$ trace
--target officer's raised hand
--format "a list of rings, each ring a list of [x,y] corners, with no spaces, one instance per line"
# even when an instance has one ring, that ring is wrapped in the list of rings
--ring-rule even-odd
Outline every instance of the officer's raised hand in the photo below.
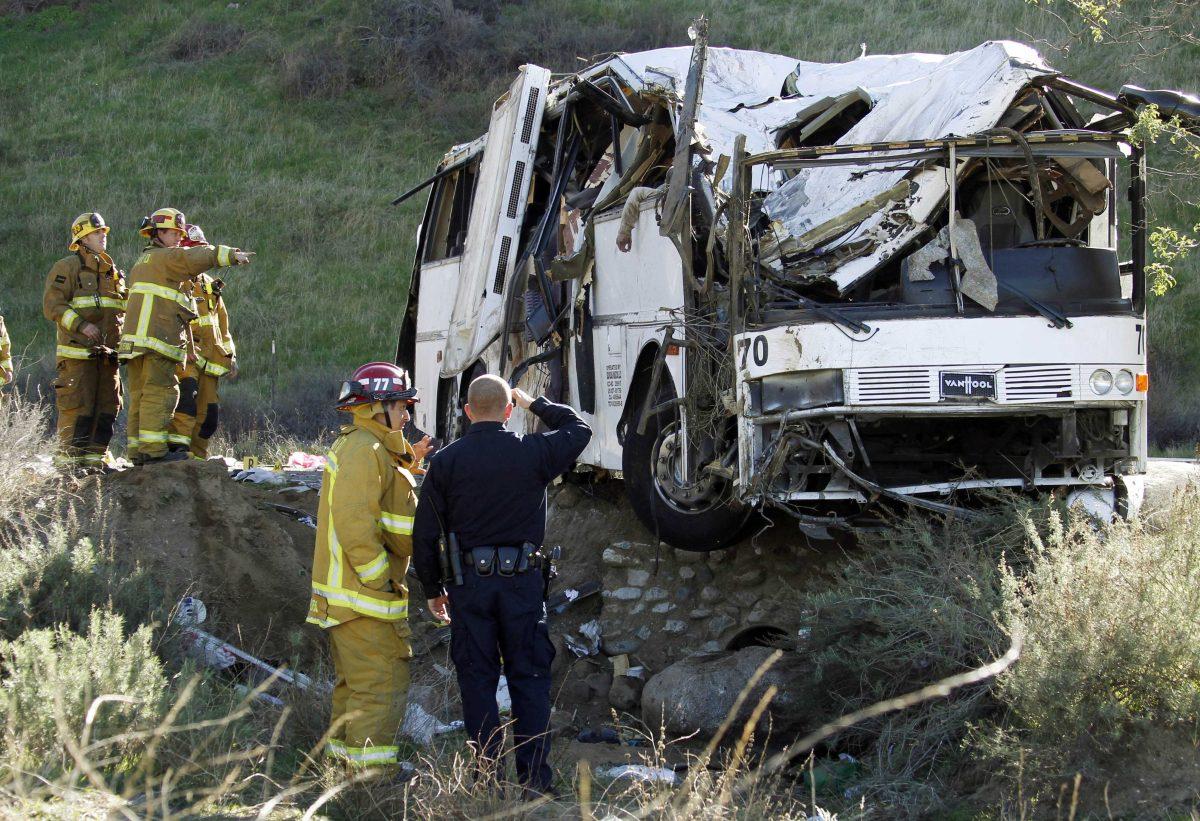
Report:
[[[528,410],[534,399],[522,390],[514,387],[511,391],[514,405],[523,409]]]

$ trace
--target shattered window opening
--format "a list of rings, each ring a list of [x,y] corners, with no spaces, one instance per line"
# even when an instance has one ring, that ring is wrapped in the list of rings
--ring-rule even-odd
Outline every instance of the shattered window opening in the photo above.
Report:
[[[425,248],[424,262],[432,262],[461,256],[464,250],[475,191],[479,161],[474,160],[436,183],[433,206],[428,223],[424,226]]]

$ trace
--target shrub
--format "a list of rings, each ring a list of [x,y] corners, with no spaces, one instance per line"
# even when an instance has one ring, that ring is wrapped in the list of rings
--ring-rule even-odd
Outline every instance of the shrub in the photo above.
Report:
[[[340,51],[333,45],[314,48],[306,47],[290,52],[284,56],[281,63],[280,74],[284,96],[293,100],[337,97],[351,87],[351,76],[349,63]]]
[[[26,528],[0,546],[0,635],[14,640],[25,628],[46,628],[63,623],[81,632],[86,629],[93,609],[99,607],[114,610],[135,624],[154,621],[163,605],[162,596],[146,572],[123,562],[118,564],[110,548],[97,548],[89,538],[75,538],[71,534],[75,527],[70,510],[38,528]]]
[[[6,765],[52,772],[69,764],[62,748],[86,738],[94,742],[110,739],[116,734],[149,729],[161,718],[166,682],[165,674],[151,646],[151,631],[143,626],[126,639],[123,618],[108,611],[92,611],[85,635],[78,635],[65,626],[25,631],[18,639],[1,644],[5,687],[0,689],[0,712],[5,724]],[[134,749],[129,744],[109,744],[97,758],[121,757]],[[95,700],[103,696],[120,696],[102,703]]]
[[[246,31],[241,26],[231,22],[219,21],[205,21],[180,30],[173,39],[168,48],[168,55],[175,60],[192,61],[207,59],[229,53],[238,49],[242,44],[246,36]]]
[[[1101,766],[1106,758],[1132,750],[1149,728],[1195,731],[1200,724],[1200,577],[1200,505],[1194,492],[1178,497],[1153,531],[1138,523],[1097,532],[1082,522],[1056,522],[1046,535],[1029,534],[1035,548],[1030,566],[1024,572],[1005,571],[1004,607],[1007,621],[1028,635],[1021,661],[998,682],[997,694],[1010,711],[1003,729],[1018,744],[1003,750],[991,745],[991,751],[1012,758],[1020,752],[1048,777]]]
[[[832,718],[917,689],[938,680],[973,669],[1005,653],[1010,643],[998,615],[1003,603],[1001,561],[1016,562],[1023,555],[1025,536],[1012,510],[1001,510],[986,522],[939,521],[918,513],[895,522],[886,531],[862,537],[860,548],[846,558],[832,583],[807,599],[809,636],[799,649],[816,665],[813,679],[801,684],[819,716]],[[856,787],[869,801],[919,814],[937,806],[943,797],[941,778],[958,762],[968,723],[985,717],[994,707],[986,683],[960,689],[951,696],[857,725],[831,740],[833,745],[862,759],[865,776]]]

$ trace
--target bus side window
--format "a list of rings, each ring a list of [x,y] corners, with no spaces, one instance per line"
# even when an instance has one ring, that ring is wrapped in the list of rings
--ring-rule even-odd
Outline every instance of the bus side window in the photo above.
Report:
[[[425,262],[432,262],[462,255],[465,246],[470,214],[474,196],[479,163],[477,159],[437,182],[435,193],[435,202],[431,211],[430,220],[426,227]]]

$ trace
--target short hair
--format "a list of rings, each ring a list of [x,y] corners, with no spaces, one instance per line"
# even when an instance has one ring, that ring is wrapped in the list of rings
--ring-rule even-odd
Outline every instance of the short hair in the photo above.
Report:
[[[490,374],[485,374],[474,379],[470,384],[468,390],[467,401],[477,417],[500,417],[511,402],[511,390],[506,382],[498,376]]]

